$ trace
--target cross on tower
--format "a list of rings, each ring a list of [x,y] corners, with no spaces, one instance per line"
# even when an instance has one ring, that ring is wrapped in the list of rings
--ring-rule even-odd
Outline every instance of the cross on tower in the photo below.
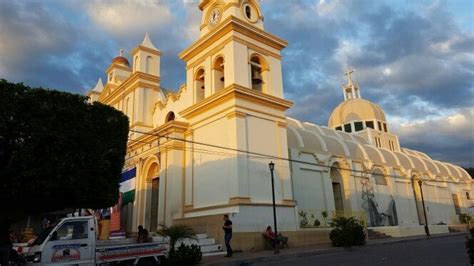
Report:
[[[343,74],[346,75],[348,78],[348,83],[350,84],[354,83],[352,81],[352,73],[354,73],[354,70],[349,68],[348,68],[346,72]]]

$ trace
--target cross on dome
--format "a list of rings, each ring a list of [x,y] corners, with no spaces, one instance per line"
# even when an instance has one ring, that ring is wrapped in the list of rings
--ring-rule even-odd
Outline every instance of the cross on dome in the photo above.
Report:
[[[347,100],[361,98],[360,91],[358,84],[353,82],[352,75],[355,71],[355,70],[348,67],[344,75],[347,76],[348,82],[347,84],[342,86],[343,91],[344,95],[344,98],[347,102]]]
[[[343,74],[347,76],[348,80],[348,84],[353,84],[352,77],[352,73],[356,72],[355,71],[354,69],[351,69],[348,67],[346,72]]]

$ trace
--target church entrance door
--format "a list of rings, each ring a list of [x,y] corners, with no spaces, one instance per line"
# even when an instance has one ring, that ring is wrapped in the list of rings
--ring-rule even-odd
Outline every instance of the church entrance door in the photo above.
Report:
[[[343,205],[342,192],[342,188],[340,183],[334,182],[332,184],[334,198],[335,208],[337,212],[343,212]]]
[[[418,217],[419,223],[420,225],[424,225],[425,223],[424,215],[423,210],[423,206],[421,197],[421,193],[420,188],[418,184],[418,179],[415,179],[413,176],[412,181],[412,187],[413,187],[415,203]]]
[[[159,198],[159,177],[152,180],[151,195],[151,206],[150,229],[154,231],[155,230],[157,229],[158,225],[158,218]]]

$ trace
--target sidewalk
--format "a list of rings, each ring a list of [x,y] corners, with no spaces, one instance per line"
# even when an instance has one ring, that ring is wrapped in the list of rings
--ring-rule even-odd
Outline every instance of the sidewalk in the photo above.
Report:
[[[273,254],[273,251],[269,250],[263,251],[234,253],[233,258],[226,258],[222,256],[217,256],[203,257],[201,264],[204,265],[249,265],[260,262],[279,261],[294,257],[302,257],[326,254],[334,254],[347,252],[342,247],[322,246],[309,246],[305,247],[285,249],[281,250],[279,254]],[[426,236],[412,236],[410,237],[391,238],[385,239],[369,240],[367,246],[389,245],[395,243],[427,240]],[[462,235],[466,235],[468,234],[465,232],[458,233],[442,234],[431,236],[431,238],[438,238]],[[365,248],[363,247],[353,247],[356,248]]]

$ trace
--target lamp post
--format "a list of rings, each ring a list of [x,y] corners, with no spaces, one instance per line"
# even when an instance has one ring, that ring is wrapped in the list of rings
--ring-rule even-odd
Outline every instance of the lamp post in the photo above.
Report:
[[[422,202],[423,210],[425,221],[425,227],[424,225],[426,236],[429,237],[430,237],[430,233],[429,230],[427,217],[425,205],[422,186],[422,181],[420,180],[418,180],[418,184],[420,189],[420,191]]]
[[[278,236],[277,226],[276,209],[275,201],[274,182],[274,172],[273,174],[275,164],[271,161],[269,164],[269,168],[271,173],[272,193],[273,209],[274,226],[275,234],[275,238],[279,237]],[[279,253],[279,244],[277,241],[276,246],[276,248],[274,252],[275,254]]]

